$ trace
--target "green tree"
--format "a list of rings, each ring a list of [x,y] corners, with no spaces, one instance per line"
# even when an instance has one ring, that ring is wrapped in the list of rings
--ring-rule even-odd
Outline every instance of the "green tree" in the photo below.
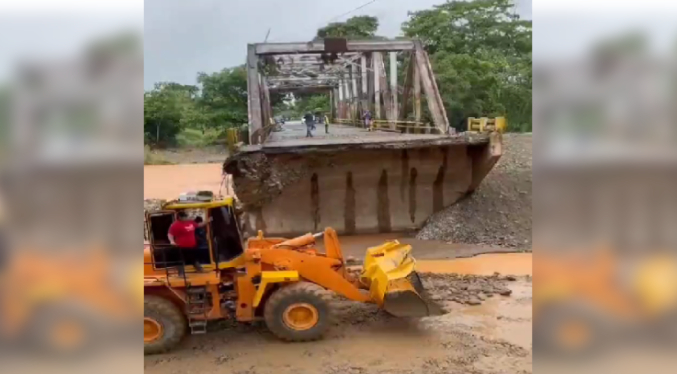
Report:
[[[295,111],[297,116],[301,116],[308,112],[314,113],[319,110],[324,113],[328,113],[330,109],[329,95],[325,94],[309,94],[305,95],[301,94],[296,96]]]
[[[521,20],[514,10],[511,0],[475,0],[471,1],[455,1],[436,6],[432,9],[410,13],[410,19],[403,24],[404,36],[421,39],[430,56],[441,94],[451,123],[457,127],[464,127],[465,119],[470,116],[486,116],[507,115],[510,129],[531,130],[531,48],[532,42],[531,21]]]
[[[283,116],[286,117],[295,117],[297,114],[295,108],[291,106],[291,102],[285,99],[281,100],[272,107],[273,113],[274,116],[279,117]]]
[[[247,78],[245,66],[240,66],[234,68],[224,69],[218,72],[210,74],[203,73],[199,73],[197,79],[198,83],[201,87],[201,95],[197,101],[201,111],[200,117],[205,121],[204,125],[209,128],[224,129],[237,126],[248,122],[247,85]]]
[[[339,22],[331,23],[317,31],[316,39],[331,37],[343,37],[351,39],[365,39],[374,37],[379,25],[378,19],[376,17],[368,16],[355,16],[343,22]]]
[[[161,84],[156,84],[154,89],[144,94],[144,139],[147,144],[158,146],[174,145],[176,135],[183,129],[182,120],[183,109],[186,101],[184,94],[180,91],[166,88]]]
[[[192,85],[186,85],[173,82],[165,82],[160,84],[162,89],[167,90],[173,91],[188,100],[194,100],[199,94],[199,87]]]

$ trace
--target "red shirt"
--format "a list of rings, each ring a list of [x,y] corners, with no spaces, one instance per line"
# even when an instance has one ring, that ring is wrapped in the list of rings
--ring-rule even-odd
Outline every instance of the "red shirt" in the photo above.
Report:
[[[172,235],[177,246],[183,248],[192,248],[196,247],[195,230],[197,226],[197,223],[193,221],[182,221],[178,220],[173,222],[169,229],[168,233]]]

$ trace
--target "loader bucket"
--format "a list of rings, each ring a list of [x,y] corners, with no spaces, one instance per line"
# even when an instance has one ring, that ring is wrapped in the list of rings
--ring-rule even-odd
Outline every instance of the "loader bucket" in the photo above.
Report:
[[[412,246],[402,244],[397,241],[391,241],[379,246],[369,248],[365,257],[364,268],[359,281],[368,289],[372,300],[380,307],[389,313],[397,317],[422,317],[445,314],[443,309],[428,298],[419,276],[415,270],[415,260],[410,254]]]

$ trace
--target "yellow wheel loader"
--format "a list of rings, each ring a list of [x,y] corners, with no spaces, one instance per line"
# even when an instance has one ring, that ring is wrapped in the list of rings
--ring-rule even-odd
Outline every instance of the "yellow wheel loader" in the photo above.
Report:
[[[188,331],[194,334],[205,333],[208,320],[233,319],[243,322],[263,320],[273,334],[286,341],[306,341],[320,339],[330,326],[331,308],[326,298],[332,292],[357,302],[374,303],[393,315],[401,317],[418,317],[441,314],[443,309],[428,300],[416,272],[410,246],[393,241],[367,250],[362,273],[358,276],[351,275],[345,264],[336,232],[328,227],[323,233],[309,234],[290,239],[280,238],[266,238],[260,231],[257,237],[242,241],[232,198],[202,200],[194,198],[185,198],[166,203],[159,212],[146,213],[148,243],[144,252],[144,348],[146,354],[165,352],[176,346]],[[169,244],[168,231],[179,211],[193,212],[209,223],[206,227],[207,248],[195,249],[202,272],[196,270],[194,265],[184,263],[181,250]],[[316,239],[324,236],[324,251],[318,249]]]

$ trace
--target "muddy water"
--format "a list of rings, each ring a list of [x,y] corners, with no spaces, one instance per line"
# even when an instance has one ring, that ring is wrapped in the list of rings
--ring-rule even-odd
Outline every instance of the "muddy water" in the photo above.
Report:
[[[532,253],[503,253],[501,254],[486,254],[468,258],[461,258],[450,260],[419,260],[416,265],[417,271],[446,274],[481,275],[490,275],[497,273],[504,275],[514,275],[518,276],[527,275],[532,275]]]
[[[172,199],[177,198],[180,193],[188,191],[203,190],[209,190],[218,193],[222,179],[222,164],[182,164],[180,165],[150,165],[144,166],[144,199]]]
[[[400,233],[347,236],[340,237],[342,250],[345,256],[350,256],[361,261],[367,248],[379,245],[387,241],[395,240],[412,246],[412,254],[417,260],[417,271],[448,274],[454,273],[468,275],[491,275],[497,272],[504,275],[514,275],[519,276],[532,275],[532,253],[508,253],[509,249],[497,247],[419,240],[412,237],[404,236]]]
[[[411,245],[413,255],[418,261],[418,265],[421,271],[483,275],[490,275],[496,272],[513,275],[531,275],[531,253],[510,253],[512,249],[499,247],[454,243],[447,243],[442,241],[426,240],[419,240],[405,233],[391,233],[385,234],[340,236],[341,247],[344,257],[352,257],[361,262],[367,248],[380,245],[387,241],[397,240],[401,243]],[[321,249],[323,245],[320,241],[319,245]],[[443,261],[454,259],[454,261]]]

